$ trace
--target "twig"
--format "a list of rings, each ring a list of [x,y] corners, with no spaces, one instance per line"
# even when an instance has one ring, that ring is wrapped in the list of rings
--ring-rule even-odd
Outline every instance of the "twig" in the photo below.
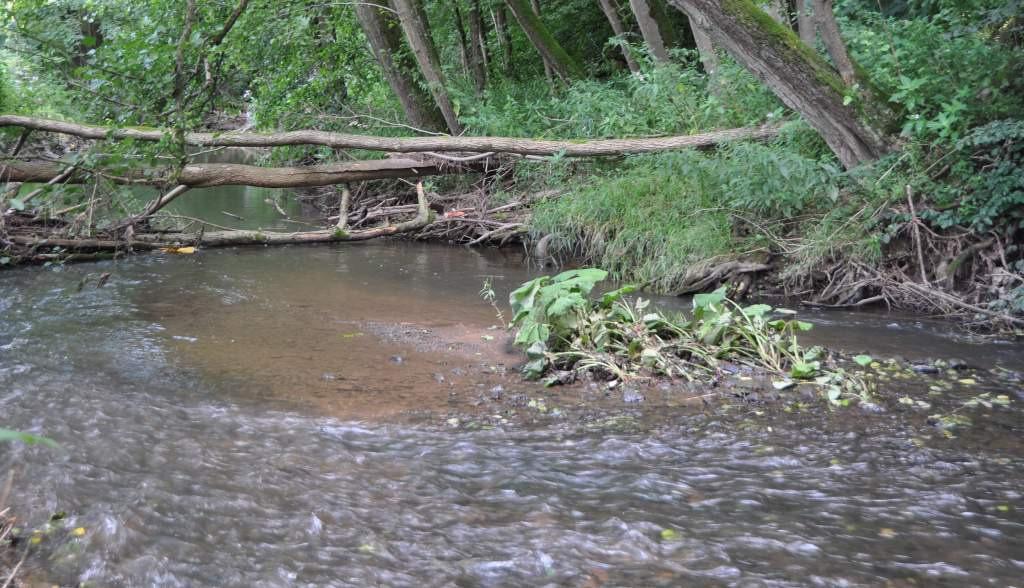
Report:
[[[878,295],[862,299],[858,302],[845,304],[827,304],[811,301],[802,301],[802,303],[811,306],[823,308],[831,308],[835,309],[844,308],[852,308],[864,306],[869,304],[886,300],[885,295]]]
[[[493,156],[496,152],[485,152],[470,156],[460,157],[446,155],[434,152],[424,152],[424,154],[433,157],[452,162],[464,163],[471,162],[487,158]]]
[[[919,266],[922,284],[929,284],[924,260],[923,251],[920,234],[920,228],[921,221],[917,216],[913,201],[913,188],[908,183],[905,188],[911,215],[911,222]]]
[[[508,223],[486,232],[479,237],[466,244],[469,246],[477,245],[492,238],[494,235],[510,229],[515,229],[520,231],[525,230],[523,223]]]
[[[9,588],[13,582],[14,579],[17,573],[27,558],[29,550],[27,546],[24,551],[23,555],[19,561],[12,570],[10,574],[4,584],[0,588]]]

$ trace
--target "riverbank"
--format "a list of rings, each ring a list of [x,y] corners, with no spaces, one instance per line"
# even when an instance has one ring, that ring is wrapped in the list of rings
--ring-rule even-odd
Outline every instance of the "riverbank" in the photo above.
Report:
[[[449,167],[463,173],[426,182],[424,210],[407,180],[380,180],[299,190],[296,198],[321,213],[294,219],[282,206],[285,196],[267,198],[267,210],[276,210],[288,231],[224,230],[225,217],[199,219],[152,212],[155,200],[134,218],[110,216],[125,205],[100,195],[87,202],[61,208],[58,196],[76,200],[72,185],[33,190],[12,200],[0,228],[4,240],[0,266],[118,258],[136,251],[194,246],[350,241],[401,234],[404,238],[473,246],[520,246],[540,264],[584,264],[606,268],[618,282],[639,284],[650,292],[678,295],[709,291],[726,284],[733,298],[771,297],[822,308],[880,307],[948,317],[973,330],[1020,334],[1024,321],[1024,254],[1016,244],[1021,234],[1012,205],[1018,193],[1013,163],[1020,155],[1021,125],[1004,121],[973,129],[961,146],[909,147],[855,173],[841,173],[815,152],[818,139],[800,122],[788,122],[769,143],[743,142],[721,144],[714,152],[687,151],[629,156],[608,161],[543,158],[539,161],[489,156],[482,168],[461,169],[459,161],[424,161],[416,165]],[[88,151],[89,144],[43,133],[23,147],[27,153],[51,154]],[[278,160],[299,155],[287,150],[245,150],[244,159]],[[306,153],[291,170],[295,173],[322,169],[325,160]],[[202,160],[232,161],[215,149]],[[32,198],[48,200],[47,204],[22,212]],[[942,161],[941,173],[921,175]],[[180,195],[173,189],[164,196],[169,203]]]

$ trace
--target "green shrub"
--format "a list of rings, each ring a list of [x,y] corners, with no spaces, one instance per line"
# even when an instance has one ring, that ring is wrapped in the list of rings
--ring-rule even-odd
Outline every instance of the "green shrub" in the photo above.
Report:
[[[971,127],[995,119],[1014,115],[1024,110],[1024,78],[1019,71],[1024,50],[995,42],[981,29],[964,25],[959,20],[959,13],[943,11],[933,18],[908,20],[886,18],[876,13],[865,13],[862,21],[849,23],[848,44],[855,59],[869,71],[873,83],[906,112],[902,134],[924,139],[955,142]]]

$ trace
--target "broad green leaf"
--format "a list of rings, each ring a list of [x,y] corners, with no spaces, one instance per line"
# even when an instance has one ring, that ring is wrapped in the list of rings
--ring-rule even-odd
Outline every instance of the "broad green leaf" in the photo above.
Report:
[[[863,367],[867,367],[874,361],[872,357],[868,355],[861,354],[853,357],[854,362]]]
[[[620,299],[624,296],[634,292],[638,290],[638,287],[634,285],[627,285],[620,288],[603,294],[600,303],[603,308],[608,308],[616,301]]]
[[[743,313],[749,317],[762,317],[773,309],[771,306],[766,304],[755,304],[744,308],[743,309]]]
[[[726,287],[723,286],[710,293],[706,293],[696,294],[693,298],[693,307],[706,309],[712,305],[720,303],[726,299]]]
[[[583,296],[578,293],[573,292],[560,297],[556,299],[547,307],[546,311],[548,318],[557,318],[585,305],[587,301]]]

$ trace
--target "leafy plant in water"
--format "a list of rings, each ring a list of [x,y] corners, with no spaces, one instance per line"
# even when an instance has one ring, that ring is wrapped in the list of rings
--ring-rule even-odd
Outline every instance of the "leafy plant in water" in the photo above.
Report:
[[[863,381],[841,370],[822,369],[823,349],[801,347],[796,334],[811,329],[811,324],[793,319],[794,312],[761,304],[743,307],[727,299],[725,288],[694,297],[692,317],[670,316],[649,310],[649,301],[641,299],[630,302],[624,297],[637,289],[629,285],[591,299],[590,294],[596,284],[607,276],[602,270],[584,269],[532,280],[513,292],[510,298],[515,315],[510,326],[517,328],[515,344],[525,350],[529,360],[522,371],[528,378],[537,379],[550,370],[592,371],[610,379],[624,379],[638,375],[659,375],[691,379],[714,376],[722,360],[745,365],[787,378],[811,381],[823,389],[825,395],[833,404],[846,404],[849,396],[867,397]],[[557,373],[550,381],[562,381]]]
[[[524,370],[530,376],[539,377],[545,369],[543,358],[552,341],[555,349],[577,328],[580,315],[589,305],[588,297],[594,286],[607,277],[607,271],[589,268],[564,272],[556,276],[543,276],[525,283],[510,294],[510,304],[514,313],[510,325],[518,328],[514,343],[526,349],[531,361]]]

